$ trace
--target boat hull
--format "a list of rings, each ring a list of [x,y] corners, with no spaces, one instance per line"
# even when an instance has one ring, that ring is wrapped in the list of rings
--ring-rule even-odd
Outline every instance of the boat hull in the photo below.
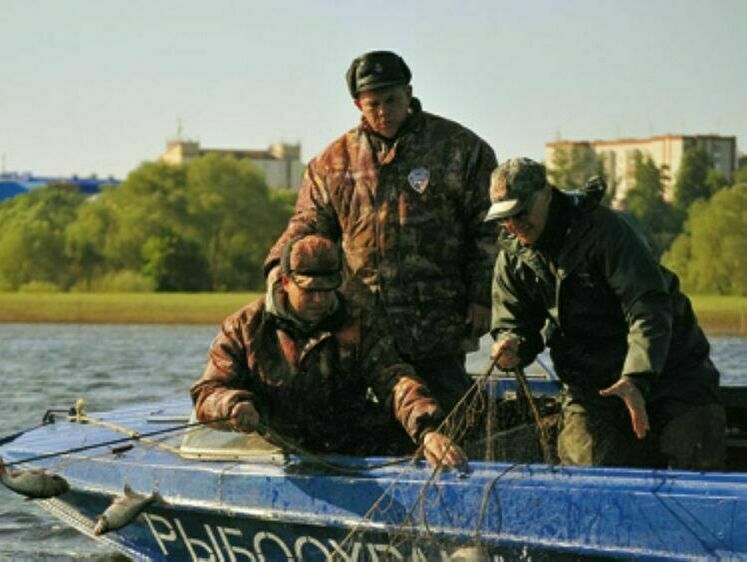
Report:
[[[747,560],[747,475],[743,473],[711,473],[571,467],[474,461],[468,474],[432,472],[425,463],[376,458],[325,457],[324,462],[284,455],[266,455],[250,458],[195,460],[176,455],[177,438],[156,446],[137,441],[131,450],[103,447],[34,462],[30,466],[49,468],[69,480],[71,491],[55,499],[37,503],[92,538],[96,519],[127,485],[142,495],[157,490],[163,500],[150,504],[141,516],[122,528],[97,538],[137,560],[266,561],[334,560],[353,561],[402,560],[426,561],[467,560],[574,560],[635,557],[650,560]],[[14,463],[40,454],[109,442],[122,435],[108,427],[62,420],[20,435],[0,445],[0,457]],[[117,422],[144,435],[155,428],[176,427],[189,411],[189,402],[178,401],[152,406],[126,409],[96,416],[105,423]]]

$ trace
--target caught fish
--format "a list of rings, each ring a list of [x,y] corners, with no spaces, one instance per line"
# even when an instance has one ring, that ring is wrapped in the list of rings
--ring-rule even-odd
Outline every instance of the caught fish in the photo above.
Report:
[[[45,499],[55,497],[67,492],[70,488],[68,482],[61,476],[38,469],[11,472],[7,470],[2,459],[0,457],[0,482],[11,490],[28,498],[33,499]]]
[[[151,503],[156,500],[163,501],[161,497],[155,491],[149,495],[136,494],[126,483],[124,489],[124,494],[115,498],[112,503],[103,514],[98,517],[98,522],[95,527],[93,532],[97,536],[113,530],[119,529],[127,525],[134,519]]]

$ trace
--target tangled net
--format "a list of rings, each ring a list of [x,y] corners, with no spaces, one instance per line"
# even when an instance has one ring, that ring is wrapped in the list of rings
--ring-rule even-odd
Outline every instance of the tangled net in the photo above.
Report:
[[[475,525],[470,537],[461,539],[456,545],[453,538],[447,540],[429,526],[427,514],[435,509],[445,509],[441,491],[437,484],[441,470],[438,466],[423,484],[414,501],[402,511],[401,495],[396,493],[397,488],[415,467],[415,457],[386,488],[353,529],[348,533],[340,544],[341,551],[333,554],[330,559],[336,561],[355,559],[353,546],[365,540],[372,522],[391,521],[395,517],[399,520],[387,531],[388,543],[386,550],[377,554],[378,560],[431,559],[427,553],[449,553],[447,560],[490,560],[481,543],[481,533],[496,483],[519,464],[545,462],[554,465],[557,461],[556,446],[560,407],[557,396],[531,396],[526,385],[513,396],[502,398],[496,397],[491,388],[489,371],[475,381],[438,429],[461,446],[472,461],[509,462],[483,490]],[[409,547],[413,557],[402,557]],[[454,506],[455,511],[465,506]]]

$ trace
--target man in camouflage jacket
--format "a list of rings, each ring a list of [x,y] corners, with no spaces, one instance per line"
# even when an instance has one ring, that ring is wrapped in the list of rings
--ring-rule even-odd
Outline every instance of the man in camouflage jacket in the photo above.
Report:
[[[464,370],[464,351],[474,349],[478,338],[489,330],[490,278],[496,252],[494,227],[483,222],[489,203],[488,195],[489,175],[497,164],[493,150],[474,133],[451,121],[423,111],[410,86],[410,72],[403,60],[394,53],[378,51],[356,57],[347,74],[348,86],[362,117],[359,126],[345,133],[309,163],[288,228],[271,251],[265,265],[268,273],[277,265],[280,252],[286,241],[302,232],[315,231],[342,242],[346,266],[345,295],[366,308],[382,305],[387,313],[399,351],[427,381],[448,411],[471,384]]]
[[[718,395],[719,374],[709,359],[709,345],[674,274],[658,264],[632,218],[599,205],[578,206],[578,200],[548,185],[544,166],[524,157],[506,162],[493,173],[491,188],[492,205],[487,220],[500,220],[504,228],[494,275],[492,332],[497,339],[492,355],[504,369],[529,364],[546,344],[565,389],[558,453],[563,463],[587,465],[667,465],[680,468],[709,469],[721,467],[724,460],[725,414]]]
[[[463,463],[465,459],[460,449],[445,436],[434,431],[443,417],[443,412],[413,368],[402,361],[396,353],[385,323],[349,303],[334,290],[341,281],[339,250],[333,242],[316,235],[290,240],[284,253],[281,277],[264,298],[257,300],[227,318],[211,347],[208,365],[202,377],[190,390],[200,421],[231,418],[222,424],[224,428],[248,432],[268,426],[270,441],[275,433],[305,450],[318,453],[376,454],[397,451],[398,434],[391,431],[389,419],[397,419],[414,443],[422,443],[427,458],[435,465],[442,461],[448,468]],[[367,399],[367,388],[372,389],[379,402],[379,407]]]

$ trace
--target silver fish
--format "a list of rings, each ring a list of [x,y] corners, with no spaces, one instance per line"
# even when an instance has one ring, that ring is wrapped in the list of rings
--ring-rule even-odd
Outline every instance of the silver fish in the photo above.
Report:
[[[13,472],[7,470],[2,459],[0,457],[0,482],[11,490],[28,498],[33,499],[45,499],[58,496],[68,491],[70,487],[67,481],[62,477],[58,475],[50,473],[40,469],[36,469]]]
[[[149,495],[144,495],[136,493],[125,483],[124,490],[124,494],[115,498],[103,514],[98,517],[98,521],[93,532],[97,536],[113,530],[119,529],[127,525],[134,519],[151,503],[156,500],[163,501],[161,497],[155,491]]]

